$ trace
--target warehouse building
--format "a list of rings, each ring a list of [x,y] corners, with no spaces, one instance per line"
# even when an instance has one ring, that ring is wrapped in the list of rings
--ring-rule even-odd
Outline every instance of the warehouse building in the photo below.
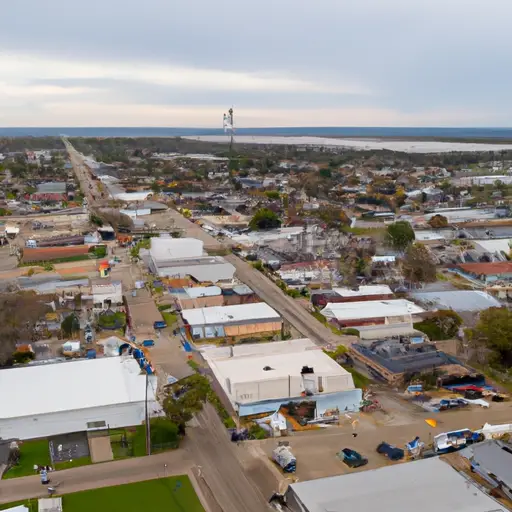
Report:
[[[474,290],[447,290],[449,291],[427,292],[415,292],[411,294],[412,298],[419,303],[426,309],[431,311],[440,310],[452,310],[459,313],[469,312],[473,313],[482,311],[492,307],[501,307],[502,305],[499,301],[487,293],[482,291]]]
[[[221,257],[204,255],[203,244],[201,240],[190,238],[176,239],[169,237],[156,237],[151,239],[151,248],[147,251],[141,250],[140,255],[147,264],[151,272],[159,277],[182,278],[190,276],[198,282],[207,282],[216,283],[220,281],[232,281],[235,271],[234,266]]]
[[[218,306],[185,310],[181,312],[187,334],[194,340],[198,340],[225,337],[241,337],[260,336],[264,334],[280,333],[282,326],[282,320],[278,313],[267,304],[262,303],[243,304],[228,306]]]
[[[0,439],[18,438],[22,440],[91,430],[108,427],[115,428],[140,425],[145,419],[146,377],[149,381],[147,392],[150,411],[156,414],[157,408],[153,389],[156,389],[156,377],[152,375],[147,377],[141,370],[137,361],[133,357],[107,358],[71,361],[12,368],[0,370]]]
[[[350,509],[359,512],[394,512],[414,509],[415,512],[452,512],[456,511],[473,512],[505,512],[506,508],[487,494],[469,478],[452,467],[443,459],[437,457],[360,472],[290,484],[286,493],[286,502],[289,510],[293,512],[345,512]]]
[[[361,301],[342,303],[328,303],[321,313],[330,323],[342,328],[352,327],[359,330],[361,339],[375,339],[399,335],[409,335],[414,333],[413,322],[420,319],[419,315],[425,313],[424,309],[409,301],[402,299],[384,300]]]
[[[318,395],[327,396],[342,410],[358,410],[361,398],[361,390],[355,390],[352,375],[307,338],[269,343],[245,344],[228,347],[220,347],[204,349],[203,354],[218,381],[236,410],[243,416],[278,410],[280,404],[289,402],[294,399],[315,401]]]

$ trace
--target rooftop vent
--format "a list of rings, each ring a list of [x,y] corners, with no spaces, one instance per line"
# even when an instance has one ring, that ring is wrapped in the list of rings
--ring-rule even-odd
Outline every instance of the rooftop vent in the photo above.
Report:
[[[315,372],[314,371],[313,367],[303,366],[301,371],[301,375],[307,374],[311,374]]]
[[[266,366],[264,367],[263,368],[264,371],[269,371],[273,370],[273,368],[269,366]]]

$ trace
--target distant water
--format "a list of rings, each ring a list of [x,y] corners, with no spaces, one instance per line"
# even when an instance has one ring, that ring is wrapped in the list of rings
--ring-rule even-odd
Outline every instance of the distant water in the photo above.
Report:
[[[402,127],[398,128],[386,127],[301,127],[283,128],[275,127],[273,128],[240,128],[236,130],[236,135],[259,136],[300,136],[345,137],[366,137],[383,138],[392,137],[423,138],[427,137],[437,139],[447,138],[458,139],[512,139],[512,128],[424,128]],[[47,136],[58,136],[62,135],[84,137],[168,137],[191,136],[216,136],[224,134],[222,129],[193,128],[137,127],[81,127],[83,128],[69,127],[36,128],[32,127],[20,128],[0,128],[0,136],[32,136],[36,137]]]

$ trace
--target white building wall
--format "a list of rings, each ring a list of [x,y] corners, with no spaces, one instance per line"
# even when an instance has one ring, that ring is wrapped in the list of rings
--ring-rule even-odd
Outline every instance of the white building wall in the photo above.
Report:
[[[265,381],[236,383],[231,382],[231,395],[236,403],[248,403],[265,400],[298,397],[304,392],[306,387],[315,394],[320,392],[319,388],[321,383],[323,393],[333,393],[347,390],[352,388],[351,375],[329,375],[307,374],[303,377],[299,376],[282,377]]]
[[[104,421],[111,428],[117,428],[138,425],[144,421],[145,409],[145,402],[134,402],[134,403],[52,413],[26,417],[10,418],[0,418],[0,438],[6,439],[13,438],[24,440],[87,430],[87,422]]]

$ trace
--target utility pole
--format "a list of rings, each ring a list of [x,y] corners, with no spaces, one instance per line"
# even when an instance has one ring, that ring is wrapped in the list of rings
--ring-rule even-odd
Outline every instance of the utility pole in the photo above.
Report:
[[[148,409],[148,390],[149,376],[146,368],[145,386],[146,384],[145,391],[145,421],[146,429],[145,427],[146,439],[146,454],[149,455],[151,454],[151,450],[150,429],[150,421]]]

